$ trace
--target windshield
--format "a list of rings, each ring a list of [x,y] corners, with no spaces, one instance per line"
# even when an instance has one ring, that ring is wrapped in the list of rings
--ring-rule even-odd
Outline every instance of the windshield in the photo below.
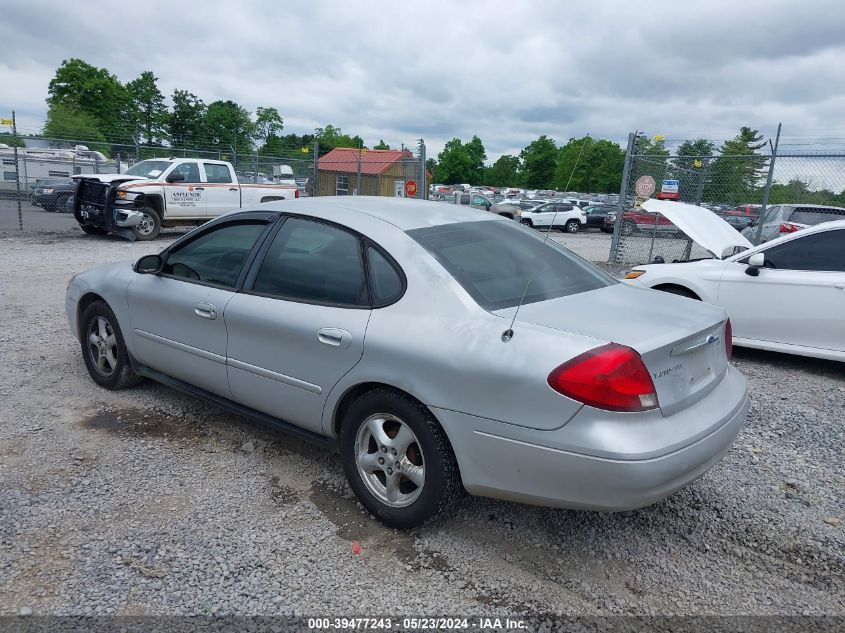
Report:
[[[166,160],[145,160],[135,164],[124,172],[127,175],[149,178],[155,178],[159,176],[170,166],[171,162]]]
[[[598,289],[617,283],[612,278],[552,240],[546,241],[540,234],[517,223],[502,221],[473,221],[409,230],[408,234],[434,256],[481,307],[493,311],[518,305],[524,291],[526,304]]]

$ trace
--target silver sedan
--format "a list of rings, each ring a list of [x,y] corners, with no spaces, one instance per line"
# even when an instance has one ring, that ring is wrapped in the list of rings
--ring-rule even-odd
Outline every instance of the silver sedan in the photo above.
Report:
[[[82,357],[93,380],[109,390],[132,386],[146,377],[208,400],[221,407],[339,451],[350,486],[364,506],[389,526],[408,528],[448,510],[462,492],[559,507],[612,511],[648,506],[706,473],[728,449],[747,416],[747,381],[730,365],[731,328],[723,309],[680,297],[624,285],[537,232],[484,211],[420,201],[345,196],[276,202],[221,217],[189,233],[159,253],[77,274],[67,287],[66,308],[72,334],[81,342]]]

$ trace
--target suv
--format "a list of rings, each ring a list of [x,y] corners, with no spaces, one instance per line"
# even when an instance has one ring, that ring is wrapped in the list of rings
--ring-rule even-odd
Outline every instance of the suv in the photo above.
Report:
[[[587,214],[585,210],[571,204],[558,202],[550,202],[542,205],[532,210],[526,210],[521,213],[521,222],[531,227],[542,228],[558,228],[569,233],[577,233],[587,221]]]
[[[762,222],[762,232],[760,238],[760,243],[766,242],[782,235],[798,231],[804,228],[829,221],[845,219],[845,209],[838,207],[815,205],[782,204],[768,207],[764,217],[759,218],[750,226],[741,231],[742,235],[753,243],[757,237],[758,223]]]

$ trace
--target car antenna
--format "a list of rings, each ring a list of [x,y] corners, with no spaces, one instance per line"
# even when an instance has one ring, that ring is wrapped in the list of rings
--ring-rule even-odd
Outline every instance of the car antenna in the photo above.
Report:
[[[519,311],[535,274],[533,269],[521,296],[521,297],[508,328],[502,333],[501,338],[502,342],[508,342],[513,338],[514,334],[513,328]],[[588,132],[585,137],[571,172],[564,191],[568,191],[570,184],[587,143],[592,139]],[[557,214],[557,206],[551,221],[545,233],[543,245],[546,244]]]

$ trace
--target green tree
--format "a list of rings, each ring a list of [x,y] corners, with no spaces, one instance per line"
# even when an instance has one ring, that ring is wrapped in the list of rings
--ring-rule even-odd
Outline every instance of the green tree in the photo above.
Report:
[[[266,145],[271,137],[278,137],[284,126],[283,119],[275,107],[258,107],[256,110],[256,118],[255,122],[256,138],[261,141]]]
[[[438,165],[436,159],[432,158],[428,158],[425,163],[426,169],[431,175],[431,182],[439,184],[438,175]]]
[[[664,140],[657,138],[650,138],[644,134],[642,135],[638,135],[635,142],[634,153],[636,155],[659,156],[669,156],[670,152],[666,149]]]
[[[207,108],[203,101],[193,94],[185,90],[176,89],[172,96],[173,106],[168,125],[168,130],[171,142],[175,148],[184,148],[203,147],[208,145],[206,139],[202,138],[204,122]]]
[[[210,145],[224,151],[233,148],[239,154],[244,154],[252,151],[252,139],[255,135],[255,124],[252,120],[247,110],[231,100],[219,100],[208,105],[202,124],[202,130]]]
[[[319,143],[321,153],[339,147],[364,148],[363,141],[358,135],[353,136],[343,133],[342,129],[329,124],[322,128],[315,128],[314,137]]]
[[[606,139],[596,139],[586,136],[579,139],[570,139],[568,143],[560,148],[554,176],[554,187],[560,190],[571,190],[583,192],[606,193],[619,192],[624,163],[624,152],[620,146]]]
[[[468,182],[473,183],[480,183],[484,175],[484,165],[487,159],[486,151],[482,142],[478,136],[474,135],[469,142],[463,146],[469,158],[471,167],[471,176]]]
[[[514,187],[518,185],[520,181],[520,161],[518,157],[506,154],[501,156],[490,166],[485,168],[482,183],[493,186]]]
[[[63,139],[81,141],[88,143],[90,147],[104,153],[108,153],[107,139],[98,129],[97,121],[89,114],[58,104],[49,108],[45,125],[43,129],[43,135],[48,138],[55,139]]]
[[[715,144],[702,138],[693,140],[686,140],[678,147],[670,169],[671,176],[679,180],[680,186],[679,191],[681,200],[697,204],[702,203],[703,190],[710,167],[715,150]]]
[[[11,133],[5,132],[0,132],[0,144],[4,144],[10,147],[25,147],[26,145],[25,141],[21,138],[17,136],[13,136]]]
[[[475,172],[472,158],[460,139],[454,138],[447,142],[442,151],[437,156],[437,179],[444,184],[472,183],[472,178]]]
[[[147,145],[158,145],[165,138],[169,114],[164,102],[164,98],[157,85],[157,79],[151,71],[144,71],[138,78],[128,83],[126,88],[131,98],[138,134],[142,142]]]
[[[708,170],[707,178],[704,188],[704,200],[736,204],[746,203],[757,198],[768,161],[767,157],[760,155],[759,150],[765,145],[765,141],[758,131],[748,127],[742,127],[738,135],[732,139],[725,142],[719,150],[719,157],[714,160]]]
[[[389,150],[391,149],[389,145],[382,140],[380,139],[378,143],[374,145],[373,149],[380,150]]]
[[[558,150],[553,140],[543,135],[533,141],[521,151],[520,156],[522,162],[523,182],[526,187],[534,189],[551,189],[558,156]]]
[[[88,116],[100,133],[111,140],[126,143],[132,142],[134,121],[132,99],[125,86],[105,68],[97,68],[79,59],[74,58],[69,60],[64,60],[49,83],[47,103],[50,110],[59,106],[65,109]]]

